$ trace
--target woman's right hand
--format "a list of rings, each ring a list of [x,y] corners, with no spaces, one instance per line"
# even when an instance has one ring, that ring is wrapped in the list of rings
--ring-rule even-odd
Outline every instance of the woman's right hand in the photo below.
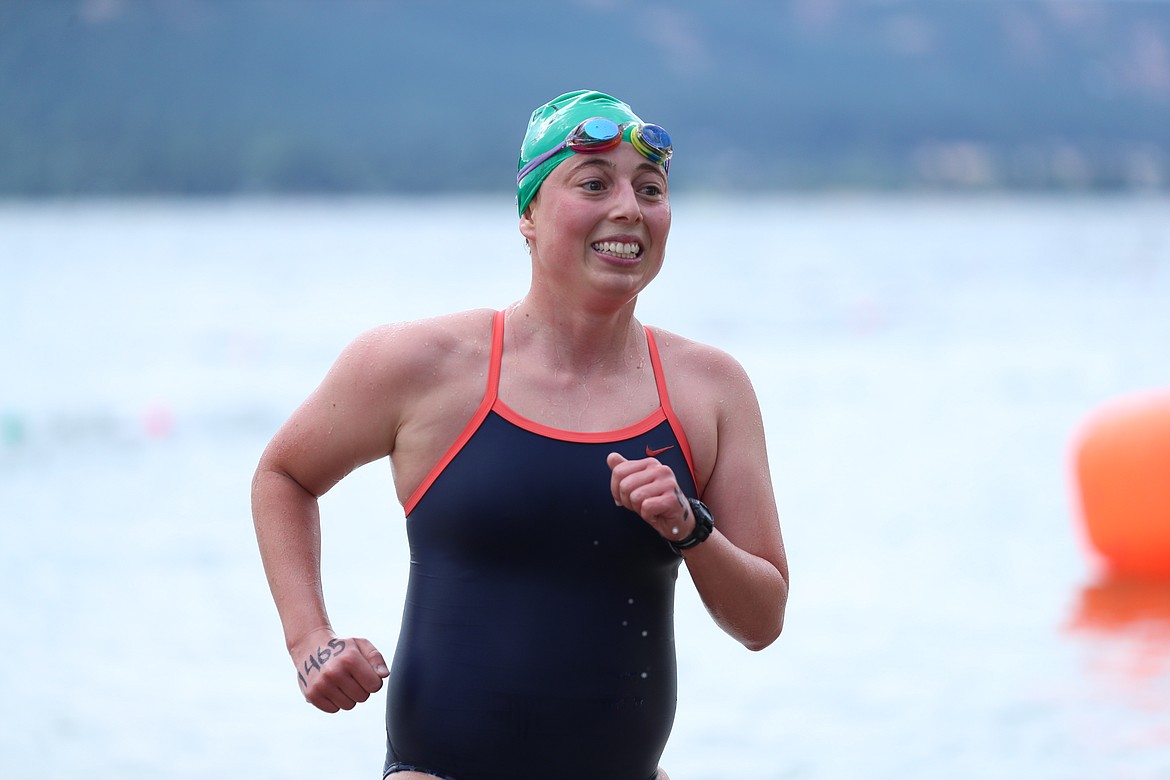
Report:
[[[318,629],[308,634],[296,643],[289,652],[297,671],[298,679],[306,701],[323,711],[330,713],[351,709],[382,688],[384,678],[389,677],[389,670],[381,653],[366,638],[339,638],[330,629]]]

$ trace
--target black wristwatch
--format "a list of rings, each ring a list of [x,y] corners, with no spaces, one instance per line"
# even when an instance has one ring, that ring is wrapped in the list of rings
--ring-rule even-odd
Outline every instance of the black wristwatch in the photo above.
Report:
[[[678,552],[692,548],[706,540],[714,529],[714,518],[708,507],[699,500],[694,498],[688,499],[695,522],[693,530],[683,539],[670,542],[671,546]]]

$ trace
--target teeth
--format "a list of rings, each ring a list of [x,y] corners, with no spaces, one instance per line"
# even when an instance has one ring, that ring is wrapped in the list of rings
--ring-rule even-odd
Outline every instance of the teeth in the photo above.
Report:
[[[641,251],[641,245],[635,242],[622,242],[604,241],[594,243],[591,247],[595,250],[607,254],[625,259],[632,259],[637,257]]]

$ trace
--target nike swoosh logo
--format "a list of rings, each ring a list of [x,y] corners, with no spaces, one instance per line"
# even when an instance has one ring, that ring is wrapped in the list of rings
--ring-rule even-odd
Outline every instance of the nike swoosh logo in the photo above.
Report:
[[[669,445],[665,447],[658,449],[652,450],[647,444],[645,452],[648,457],[654,457],[674,447],[674,445]]]

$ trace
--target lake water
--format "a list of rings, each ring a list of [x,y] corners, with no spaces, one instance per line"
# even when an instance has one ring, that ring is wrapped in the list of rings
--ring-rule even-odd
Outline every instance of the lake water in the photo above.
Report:
[[[677,609],[680,688],[678,720],[663,762],[675,780],[1089,778],[1170,778],[1170,599],[1164,586],[1126,586],[1100,574],[1081,541],[1068,457],[1077,426],[1102,402],[1133,391],[1170,386],[1170,201],[1149,199],[677,198],[667,268],[639,303],[642,320],[718,345],[743,361],[759,392],[793,575],[786,633],[762,654],[746,652],[712,625],[684,576]],[[7,780],[74,778],[376,778],[382,764],[384,695],[350,713],[323,715],[302,702],[255,549],[248,504],[250,475],[264,443],[352,337],[371,325],[475,306],[505,307],[527,288],[527,259],[508,197],[478,199],[0,204],[0,775]],[[408,564],[402,519],[384,462],[361,469],[324,498],[326,594],[338,630],[368,636],[388,654],[394,647]]]

